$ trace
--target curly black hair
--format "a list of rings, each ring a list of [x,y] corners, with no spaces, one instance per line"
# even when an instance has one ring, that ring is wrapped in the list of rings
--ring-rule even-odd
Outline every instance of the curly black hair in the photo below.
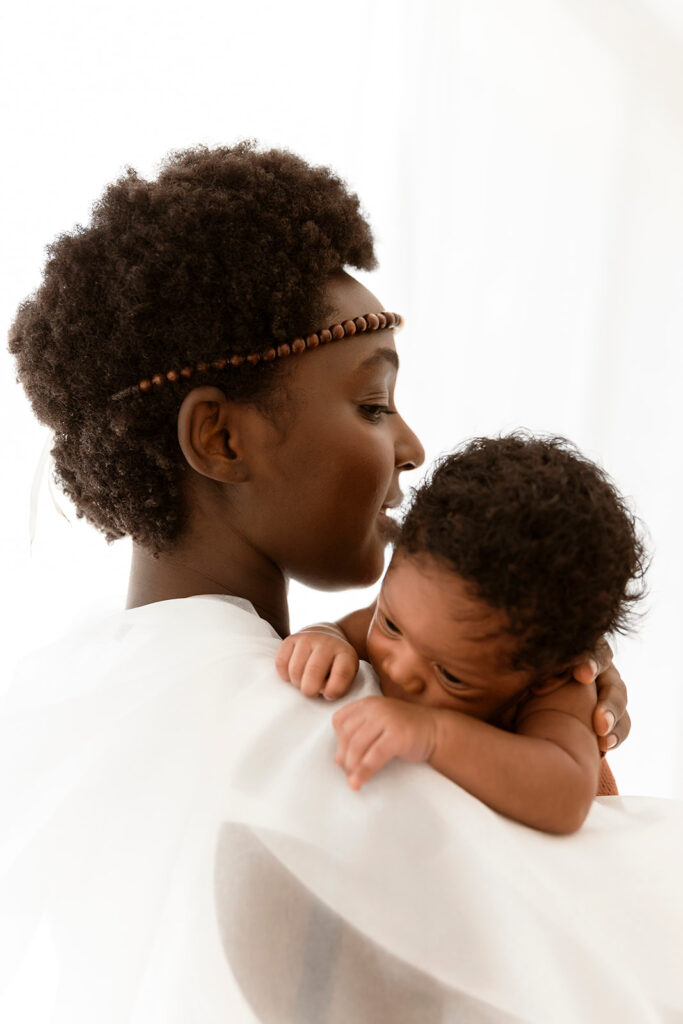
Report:
[[[507,614],[509,633],[520,639],[511,666],[531,670],[538,678],[566,669],[576,658],[594,649],[601,636],[630,629],[635,602],[643,596],[646,558],[636,519],[605,473],[564,438],[537,437],[517,432],[506,436],[470,440],[440,461],[428,480],[415,490],[396,543],[397,549],[411,555],[426,554],[442,562],[470,584],[477,597]]]
[[[329,317],[323,291],[327,277],[347,265],[370,270],[375,264],[372,235],[354,194],[327,168],[313,167],[286,150],[261,151],[249,140],[228,148],[200,147],[168,155],[156,179],[148,182],[131,169],[108,187],[93,208],[91,223],[63,235],[50,245],[41,287],[20,306],[9,336],[9,349],[16,357],[18,373],[37,417],[55,431],[54,455],[56,480],[73,501],[77,510],[111,540],[127,535],[155,553],[171,547],[187,522],[181,483],[183,461],[176,434],[177,413],[193,382],[182,379],[148,396],[136,391],[124,401],[112,401],[113,395],[158,372],[213,359],[227,351],[243,355],[325,326]],[[234,400],[253,402],[267,409],[285,370],[276,362],[203,373],[201,382],[219,387]]]

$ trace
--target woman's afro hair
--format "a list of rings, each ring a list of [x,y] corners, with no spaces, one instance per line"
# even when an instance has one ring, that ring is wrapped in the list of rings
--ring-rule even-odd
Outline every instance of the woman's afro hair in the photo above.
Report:
[[[429,555],[443,563],[470,584],[476,597],[507,614],[510,634],[521,639],[512,666],[529,669],[541,676],[564,670],[578,657],[595,649],[600,637],[629,629],[633,604],[644,595],[645,551],[637,531],[637,522],[605,473],[582,455],[565,439],[534,437],[518,431],[505,437],[473,439],[445,457],[414,495],[397,540],[397,550],[412,555]]]
[[[285,150],[260,151],[247,140],[229,148],[196,148],[168,155],[156,179],[149,182],[130,169],[106,190],[93,208],[91,222],[59,237],[49,248],[42,284],[20,307],[10,333],[9,348],[16,358],[18,373],[37,417],[55,431],[53,453],[57,481],[74,502],[77,510],[111,540],[127,535],[155,553],[173,545],[186,523],[181,484],[183,462],[176,435],[177,411],[193,383],[183,380],[145,395],[136,391],[116,402],[111,396],[158,372],[216,358],[227,351],[244,355],[325,326],[328,315],[323,291],[327,277],[347,265],[370,270],[375,264],[372,235],[356,198],[328,168],[313,167]],[[277,362],[203,373],[202,383],[215,385],[235,400],[260,403],[265,409],[284,371]]]

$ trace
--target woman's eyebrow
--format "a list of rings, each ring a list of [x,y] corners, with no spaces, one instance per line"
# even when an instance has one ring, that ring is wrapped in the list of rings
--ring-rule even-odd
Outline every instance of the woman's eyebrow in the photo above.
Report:
[[[395,350],[388,348],[379,348],[364,360],[357,365],[356,370],[365,369],[383,362],[388,362],[392,368],[398,370],[399,366],[399,359]]]

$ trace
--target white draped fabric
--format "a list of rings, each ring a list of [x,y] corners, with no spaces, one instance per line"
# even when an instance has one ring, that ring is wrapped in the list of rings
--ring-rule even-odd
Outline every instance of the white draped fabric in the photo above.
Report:
[[[617,663],[629,687],[629,708],[636,727],[613,761],[623,792],[683,796],[683,685],[679,638],[683,562],[680,382],[683,378],[683,189],[683,4],[676,0],[346,0],[343,7],[314,0],[219,5],[213,0],[118,0],[116,5],[80,0],[29,0],[4,5],[0,77],[5,104],[2,141],[11,158],[0,166],[3,243],[0,253],[0,321],[8,327],[19,302],[38,285],[46,242],[88,218],[91,204],[128,163],[150,176],[167,150],[198,144],[229,144],[242,136],[289,147],[316,163],[330,164],[359,194],[376,234],[379,269],[367,282],[385,305],[408,316],[400,341],[399,407],[425,444],[429,460],[464,438],[523,426],[566,435],[607,468],[649,527],[653,553],[649,607],[637,640],[619,644]],[[119,607],[125,592],[130,552],[118,544],[111,550],[66,507],[71,527],[55,512],[44,485],[32,557],[28,553],[28,496],[45,437],[33,419],[4,346],[0,344],[0,409],[5,501],[0,503],[0,558],[3,568],[6,635],[0,647],[0,687],[16,657],[46,636],[55,638],[93,606]],[[295,585],[291,594],[294,624],[336,617],[356,606],[357,594],[314,595]]]
[[[225,1024],[338,1024],[386,1021],[408,1024],[612,1021],[637,1024],[679,1021],[683,1015],[683,885],[683,805],[638,797],[598,799],[580,833],[570,837],[548,837],[500,817],[426,766],[392,763],[360,793],[351,792],[333,758],[336,743],[330,721],[335,705],[307,700],[277,677],[272,663],[278,640],[250,606],[210,596],[155,604],[105,617],[25,661],[0,715],[0,822],[0,1019],[17,1024]],[[352,696],[375,691],[376,681],[366,665]]]

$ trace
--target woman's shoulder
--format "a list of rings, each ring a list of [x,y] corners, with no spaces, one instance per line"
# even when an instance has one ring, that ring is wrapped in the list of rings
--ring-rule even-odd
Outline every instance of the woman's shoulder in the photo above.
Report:
[[[203,595],[154,603],[131,609],[100,614],[81,622],[59,639],[25,654],[17,663],[12,684],[5,696],[4,708],[32,707],[131,683],[143,689],[159,677],[196,676],[206,665],[222,659],[228,662],[234,657],[270,664],[279,641],[271,626],[257,615],[250,603],[239,599],[226,600],[217,595]]]

